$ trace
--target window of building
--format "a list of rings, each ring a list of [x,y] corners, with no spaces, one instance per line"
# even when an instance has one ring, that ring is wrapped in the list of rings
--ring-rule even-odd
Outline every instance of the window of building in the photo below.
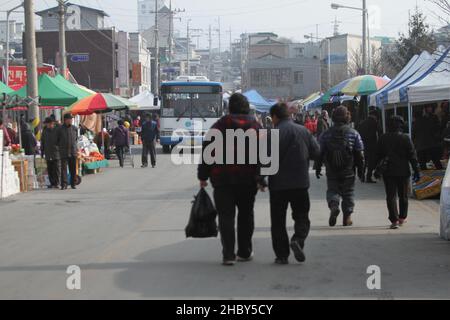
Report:
[[[295,72],[294,73],[294,84],[303,84],[304,82],[304,73],[301,71],[297,71]]]

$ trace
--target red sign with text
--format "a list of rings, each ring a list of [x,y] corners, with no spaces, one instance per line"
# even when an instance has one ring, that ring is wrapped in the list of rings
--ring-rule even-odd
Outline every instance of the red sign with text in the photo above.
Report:
[[[21,88],[26,85],[27,79],[27,74],[26,67],[24,66],[10,66],[9,69],[9,87],[13,89],[13,90],[17,90]],[[55,68],[51,66],[46,66],[44,67],[39,67],[38,70],[38,75],[44,74],[45,73],[49,75],[54,76],[55,74]],[[1,72],[0,73],[2,76],[2,81],[3,79],[3,68],[0,68]]]

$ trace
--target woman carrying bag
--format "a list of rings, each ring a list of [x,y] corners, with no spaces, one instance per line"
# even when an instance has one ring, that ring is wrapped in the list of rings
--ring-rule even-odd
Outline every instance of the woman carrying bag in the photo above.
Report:
[[[389,219],[391,222],[391,229],[397,229],[405,224],[408,216],[409,189],[411,174],[411,166],[414,174],[414,181],[418,181],[420,177],[419,165],[415,148],[409,136],[403,133],[403,128],[405,127],[405,123],[402,117],[394,116],[389,120],[388,127],[388,132],[381,137],[378,144],[377,159],[378,166],[376,172],[376,176],[379,180],[383,176],[386,192],[387,205],[389,213]]]

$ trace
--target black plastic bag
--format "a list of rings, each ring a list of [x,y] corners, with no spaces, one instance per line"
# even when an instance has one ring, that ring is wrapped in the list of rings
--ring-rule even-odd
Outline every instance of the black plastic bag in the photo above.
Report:
[[[216,221],[217,212],[213,204],[211,199],[208,194],[204,188],[202,188],[194,199],[190,215],[189,223],[185,230],[187,238],[209,238],[218,236],[218,229]]]

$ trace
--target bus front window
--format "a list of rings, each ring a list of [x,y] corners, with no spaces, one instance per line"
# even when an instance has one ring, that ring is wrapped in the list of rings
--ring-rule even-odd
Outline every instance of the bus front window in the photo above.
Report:
[[[222,99],[221,95],[217,94],[192,94],[192,117],[197,118],[218,118],[222,116]]]
[[[183,93],[170,93],[163,95],[163,102],[162,117],[190,117],[191,95]]]

